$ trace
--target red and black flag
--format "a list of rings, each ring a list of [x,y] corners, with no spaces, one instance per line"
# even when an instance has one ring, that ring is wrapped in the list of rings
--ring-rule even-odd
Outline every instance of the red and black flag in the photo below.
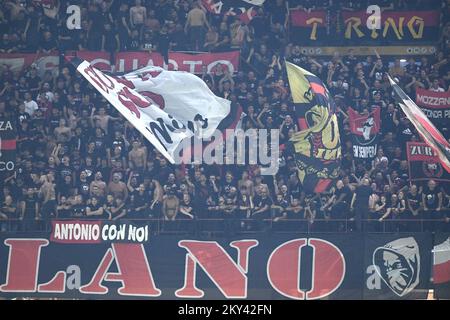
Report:
[[[431,179],[438,181],[450,182],[450,173],[444,170],[437,156],[435,151],[427,144],[422,142],[407,142],[407,157],[409,166],[410,178],[411,181],[427,181]]]
[[[340,165],[341,153],[341,148],[339,131],[337,117],[335,113],[336,106],[327,89],[321,80],[313,74],[291,63],[286,62],[286,66],[289,84],[295,109],[295,114],[300,131],[295,133],[290,140],[293,146],[295,162],[296,162],[298,176],[304,188],[307,193],[318,192],[322,192],[326,190],[334,179],[338,177]]]
[[[327,32],[327,22],[330,19],[329,14],[326,10],[320,10],[306,11],[302,9],[291,9],[289,14],[292,28],[291,37],[300,43],[307,41],[310,42],[314,41],[318,41],[329,38],[330,36]]]
[[[348,109],[350,127],[352,135],[353,153],[353,158],[364,159],[371,159],[375,157],[377,152],[380,128],[380,107],[375,107],[373,111],[367,114],[361,114],[351,108]]]
[[[14,119],[8,118],[0,118],[0,172],[5,173],[11,172],[15,170],[16,152],[17,136],[16,127],[16,123]]]
[[[416,88],[416,103],[430,120],[434,124],[439,127],[446,127],[446,125],[450,119],[450,91],[442,92],[438,92],[424,89],[420,88]]]
[[[264,4],[265,0],[207,0],[202,0],[203,6],[210,12],[214,14],[220,14],[230,16],[238,16],[243,23],[248,24],[257,14],[257,7]]]
[[[396,100],[409,120],[410,120],[423,139],[435,152],[443,168],[448,172],[450,172],[450,144],[422,111],[389,76],[390,82],[394,90],[393,92]]]
[[[433,276],[434,290],[435,298],[440,299],[450,299],[450,234],[446,233],[436,233],[435,238],[435,245],[433,249]]]

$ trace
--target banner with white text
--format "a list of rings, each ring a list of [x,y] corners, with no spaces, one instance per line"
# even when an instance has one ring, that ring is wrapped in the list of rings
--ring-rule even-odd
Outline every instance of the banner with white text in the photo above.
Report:
[[[450,120],[450,91],[442,92],[438,92],[424,89],[420,88],[416,88],[416,103],[435,126],[446,126]]]

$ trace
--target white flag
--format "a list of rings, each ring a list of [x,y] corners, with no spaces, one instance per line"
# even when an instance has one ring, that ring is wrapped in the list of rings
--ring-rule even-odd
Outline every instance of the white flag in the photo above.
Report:
[[[196,76],[190,73],[182,71],[168,71],[158,67],[148,66],[120,77],[131,82],[132,88],[155,104],[156,104],[167,113],[185,124],[187,128],[195,133],[197,137],[209,138],[222,120],[229,115],[231,102],[214,94],[203,80]]]
[[[147,67],[122,76],[115,76],[106,74],[93,67],[87,61],[77,62],[75,58],[71,63],[78,64],[77,69],[104,97],[172,163],[174,163],[174,153],[181,141],[194,135],[201,138],[209,138],[218,127],[222,120],[230,116],[230,101],[216,96],[198,76],[185,72],[167,71],[158,67]]]

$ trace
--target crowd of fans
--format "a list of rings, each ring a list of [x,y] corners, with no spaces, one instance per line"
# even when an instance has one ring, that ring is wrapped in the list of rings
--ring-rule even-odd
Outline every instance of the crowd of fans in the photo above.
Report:
[[[387,74],[397,78],[408,95],[414,100],[416,87],[442,92],[450,89],[450,26],[444,24],[437,53],[431,56],[409,57],[407,61],[393,57],[356,56],[351,48],[342,56],[337,53],[328,58],[316,58],[302,54],[300,43],[290,43],[287,30],[289,8],[310,9],[328,5],[328,1],[268,1],[247,26],[237,17],[211,14],[205,11],[200,1],[136,0],[134,5],[114,0],[70,1],[15,1],[4,1],[0,6],[0,29],[3,35],[0,52],[41,52],[73,50],[159,50],[163,55],[172,50],[222,51],[241,49],[242,67],[235,75],[220,69],[199,75],[217,95],[240,104],[246,114],[242,123],[243,129],[255,128],[280,129],[280,144],[286,143],[297,128],[283,61],[291,61],[319,76],[327,85],[337,105],[343,156],[339,178],[327,193],[306,194],[297,176],[292,155],[283,153],[279,172],[274,176],[262,176],[258,165],[204,165],[172,166],[69,65],[61,64],[58,73],[48,72],[41,78],[35,64],[15,74],[3,65],[0,76],[0,117],[13,117],[18,129],[16,171],[3,177],[0,213],[1,231],[45,230],[51,218],[136,219],[158,219],[165,222],[164,227],[174,231],[175,221],[186,222],[188,228],[224,231],[228,234],[243,231],[267,230],[308,231],[423,231],[450,230],[450,191],[445,184],[432,181],[417,184],[410,181],[405,142],[421,140],[414,128],[393,100]],[[381,136],[377,156],[369,160],[354,159],[347,111],[349,107],[365,115],[376,106],[381,108]],[[82,31],[65,29],[65,8],[70,4],[82,5]],[[395,8],[428,5],[430,1],[394,1]],[[342,1],[350,10],[363,2]],[[443,134],[450,138],[449,127],[440,127]],[[393,1],[377,1],[382,5]]]

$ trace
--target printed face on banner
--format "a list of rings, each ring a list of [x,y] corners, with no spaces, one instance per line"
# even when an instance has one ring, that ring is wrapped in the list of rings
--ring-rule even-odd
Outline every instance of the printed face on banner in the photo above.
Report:
[[[443,174],[443,170],[442,165],[438,162],[423,162],[422,164],[422,168],[425,175],[426,176],[430,178],[439,177],[441,177]]]
[[[409,237],[396,240],[388,243],[382,247],[378,247],[373,254],[373,264],[376,268],[377,272],[385,284],[397,295],[401,297],[409,293],[419,284],[420,264],[420,256],[419,247],[414,238]]]

